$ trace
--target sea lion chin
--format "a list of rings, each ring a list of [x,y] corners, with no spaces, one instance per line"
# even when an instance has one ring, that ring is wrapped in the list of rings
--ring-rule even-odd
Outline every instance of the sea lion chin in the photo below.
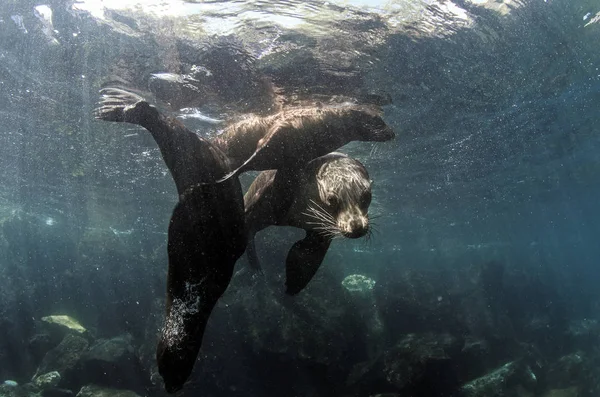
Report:
[[[304,167],[298,170],[285,169],[264,171],[259,174],[244,196],[247,227],[249,231],[247,250],[250,267],[260,271],[260,266],[256,252],[254,237],[257,232],[271,225],[292,226],[306,230],[306,237],[296,242],[289,251],[286,260],[286,292],[292,295],[297,294],[308,284],[319,268],[333,239],[338,237],[361,238],[370,232],[368,210],[371,200],[371,183],[367,170],[360,162],[344,154],[334,152],[311,161]]]

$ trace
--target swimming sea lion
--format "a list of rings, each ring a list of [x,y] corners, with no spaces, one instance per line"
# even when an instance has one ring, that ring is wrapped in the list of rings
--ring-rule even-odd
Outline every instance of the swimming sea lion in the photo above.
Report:
[[[221,182],[248,170],[292,169],[302,167],[309,161],[326,154],[352,141],[388,141],[395,137],[394,132],[383,120],[379,106],[345,103],[336,105],[290,108],[268,117],[253,117],[232,125],[213,141],[229,157],[234,170],[219,180]]]
[[[168,392],[178,391],[190,375],[198,354],[207,322],[214,306],[229,284],[236,260],[243,254],[246,244],[243,198],[241,187],[237,178],[232,178],[225,183],[210,184],[231,169],[227,157],[212,143],[196,135],[175,119],[163,115],[141,97],[121,89],[107,88],[101,90],[102,98],[95,114],[97,119],[137,124],[150,131],[175,182],[179,195],[179,200],[173,212],[168,229],[168,252],[169,264],[167,285],[166,318],[157,349],[158,368]]]
[[[368,209],[371,201],[371,182],[366,168],[358,161],[344,154],[335,152],[310,161],[302,170],[292,170],[288,168],[264,171],[258,175],[244,196],[248,239],[247,253],[251,268],[260,269],[256,253],[254,237],[257,232],[271,225],[298,227],[306,231],[306,237],[293,245],[288,254],[286,261],[286,293],[293,295],[301,291],[314,276],[323,260],[333,238],[337,237],[358,238],[368,233],[369,229]]]

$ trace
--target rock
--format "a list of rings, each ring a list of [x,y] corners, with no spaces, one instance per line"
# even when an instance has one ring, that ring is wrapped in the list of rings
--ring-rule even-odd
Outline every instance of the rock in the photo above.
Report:
[[[331,266],[321,269],[304,291],[292,298],[283,293],[285,282],[285,259],[290,245],[282,244],[280,250],[276,250],[277,258],[264,263],[268,284],[263,279],[248,286],[248,279],[241,277],[236,278],[213,312],[204,337],[203,346],[207,346],[197,363],[188,392],[206,395],[230,395],[232,390],[243,390],[244,395],[288,395],[292,386],[295,394],[305,396],[328,395],[342,396],[344,384],[348,373],[356,363],[367,360],[365,345],[365,321],[358,313],[351,297],[341,285],[342,277],[330,273]],[[300,233],[283,228],[276,238],[290,237],[291,242]],[[272,382],[257,382],[257,379],[271,379],[274,372],[278,374]],[[233,374],[243,373],[243,376],[223,376],[224,373]],[[281,271],[282,279],[276,280],[277,269]],[[248,367],[246,361],[260,364]],[[246,358],[241,361],[237,356]]]
[[[584,351],[593,345],[597,345],[600,340],[600,324],[596,319],[584,319],[570,322],[567,332],[567,336],[570,338],[573,345],[573,350],[579,349]]]
[[[75,397],[141,397],[133,391],[128,390],[116,389],[104,388],[94,385],[89,385],[81,388],[79,392]]]
[[[87,340],[79,336],[71,334],[67,334],[58,346],[57,346],[48,352],[43,359],[35,375],[56,371],[63,374],[74,368],[83,354],[87,349],[89,344]]]
[[[131,335],[126,334],[110,339],[106,339],[100,340],[90,347],[89,352],[86,353],[85,360],[92,361],[98,361],[114,363],[124,359],[128,359],[135,353],[132,344],[131,346],[132,339]]]
[[[79,334],[84,334],[87,330],[75,319],[69,316],[65,315],[52,315],[50,316],[42,317],[41,320],[50,324],[55,324],[75,332]]]
[[[36,362],[40,362],[48,351],[57,345],[63,338],[54,341],[52,337],[49,333],[37,333],[30,338],[28,342],[28,348]]]
[[[541,396],[543,397],[579,397],[579,391],[577,387],[573,386],[565,389],[553,389],[548,391]]]
[[[352,303],[356,312],[360,318],[364,319],[367,352],[369,359],[376,357],[384,347],[383,344],[385,340],[384,335],[384,326],[377,305],[373,291],[376,281],[363,275],[357,274],[353,274],[344,278],[342,282],[343,288],[347,291],[348,301]]]
[[[521,361],[512,361],[489,373],[466,384],[461,387],[461,396],[470,397],[533,397],[535,387],[537,382],[537,378],[528,365]]]
[[[350,292],[363,293],[368,293],[375,287],[376,281],[365,276],[358,274],[353,274],[346,277],[342,282],[343,287]]]
[[[20,385],[11,385],[4,383],[0,383],[0,397],[38,397],[35,391],[28,385],[18,386]]]
[[[245,298],[236,300],[229,308],[230,321],[237,327],[249,327],[249,338],[244,344],[259,355],[269,354],[279,356],[283,361],[292,356],[297,360],[305,360],[316,365],[332,366],[346,361],[349,354],[347,346],[354,346],[353,353],[359,350],[358,338],[364,337],[364,332],[351,333],[343,331],[350,329],[355,329],[360,326],[353,318],[356,313],[353,306],[347,304],[346,296],[339,287],[336,291],[328,285],[329,292],[306,293],[292,298],[288,296],[276,296],[269,290],[258,287],[250,290]],[[313,291],[322,285],[314,279],[309,286]],[[363,319],[355,316],[362,323]],[[225,299],[221,304],[227,304]],[[312,329],[311,333],[305,330]],[[241,290],[237,295],[242,295]]]
[[[43,397],[72,397],[75,395],[74,394],[71,390],[67,389],[57,388],[50,388],[42,390],[41,395]]]
[[[43,390],[57,386],[61,379],[60,373],[56,371],[52,371],[38,376],[33,379],[33,385],[38,388]]]
[[[585,355],[581,352],[577,352],[562,357],[555,363],[550,366],[547,375],[547,383],[550,388],[555,389],[563,389],[570,386],[574,386],[582,382],[585,370]]]
[[[115,338],[100,340],[90,347],[88,351],[81,355],[76,367],[64,374],[65,383],[60,383],[70,389],[76,390],[87,384],[94,384],[102,386],[120,388],[143,389],[149,380],[147,375],[143,372],[140,362],[131,343],[133,338],[127,334]]]
[[[410,334],[401,339],[395,346],[382,354],[376,359],[370,362],[357,365],[348,379],[348,383],[353,389],[358,388],[363,394],[369,391],[384,390],[391,390],[426,395],[442,395],[447,391],[457,387],[457,381],[454,375],[453,361],[460,353],[463,342],[448,334],[430,334]]]

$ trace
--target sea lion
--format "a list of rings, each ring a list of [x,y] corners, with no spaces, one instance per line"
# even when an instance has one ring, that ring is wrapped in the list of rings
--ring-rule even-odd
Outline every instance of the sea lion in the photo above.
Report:
[[[248,240],[247,252],[250,266],[260,270],[255,248],[254,236],[259,231],[271,225],[298,227],[306,231],[306,237],[294,244],[287,255],[286,264],[286,293],[293,295],[301,291],[314,276],[323,260],[333,238],[339,237],[360,238],[369,232],[369,223],[368,210],[371,200],[371,182],[366,168],[358,161],[344,154],[335,152],[313,160],[300,170],[287,169],[262,171],[250,186],[244,197]]]
[[[331,152],[352,141],[388,141],[395,137],[393,130],[382,120],[380,107],[373,105],[360,105],[352,103],[334,105],[291,108],[266,117],[252,117],[232,125],[212,141],[229,157],[234,170],[219,180],[219,183],[248,170],[293,169],[303,167],[307,162]]]
[[[242,189],[237,178],[232,178],[225,183],[213,184],[214,180],[231,169],[227,157],[215,145],[193,133],[177,120],[163,115],[141,97],[124,90],[113,88],[106,88],[100,91],[102,95],[95,117],[102,120],[137,124],[150,131],[175,182],[179,196],[179,200],[172,214],[168,230],[168,258],[169,264],[167,285],[166,318],[157,349],[157,360],[159,372],[163,378],[166,390],[171,393],[181,389],[191,372],[197,358],[208,319],[216,303],[229,284],[235,263],[245,250],[246,240]]]

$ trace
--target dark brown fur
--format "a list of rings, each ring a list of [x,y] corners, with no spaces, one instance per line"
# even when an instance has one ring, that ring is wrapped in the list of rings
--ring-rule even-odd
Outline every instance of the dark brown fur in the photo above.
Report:
[[[216,303],[229,285],[235,262],[244,253],[246,242],[242,189],[236,177],[222,184],[210,183],[230,169],[227,158],[218,147],[196,135],[175,119],[164,116],[140,97],[126,91],[108,88],[101,91],[103,95],[95,116],[103,120],[138,124],[150,131],[175,182],[180,197],[171,217],[168,233],[168,252],[169,264],[167,285],[166,318],[157,349],[158,367],[168,393],[180,390],[191,373],[201,346],[203,335],[210,315]]]
[[[233,171],[220,181],[248,170],[262,170],[301,167],[309,161],[326,154],[354,140],[365,141],[386,141],[395,137],[392,129],[382,120],[380,108],[376,106],[347,104],[293,108],[284,110],[272,116],[262,117],[254,116],[229,126],[214,142],[229,157]]]

